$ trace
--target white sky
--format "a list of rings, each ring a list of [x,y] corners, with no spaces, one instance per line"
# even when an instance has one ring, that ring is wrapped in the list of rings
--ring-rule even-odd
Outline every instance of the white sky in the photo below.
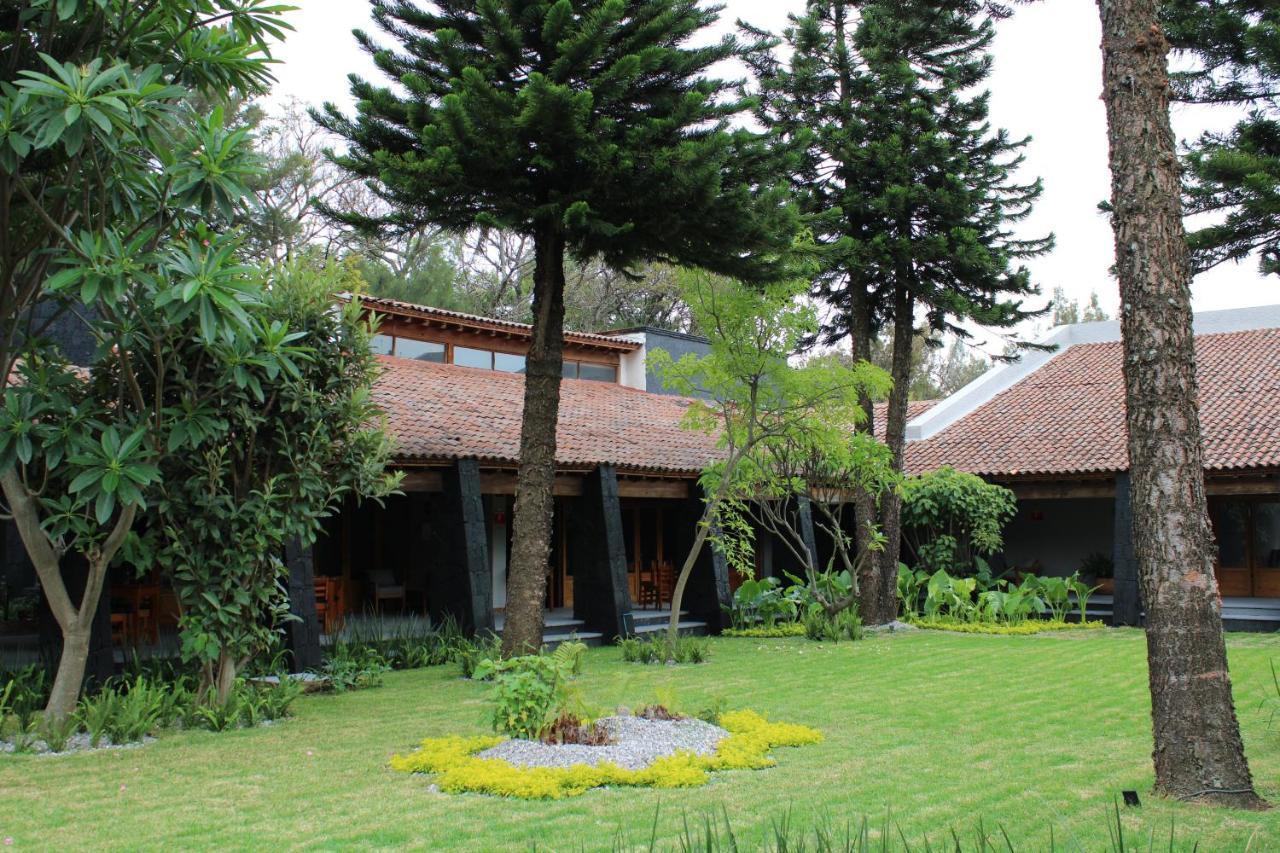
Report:
[[[1082,0],[1047,0],[1017,10],[1013,18],[1000,23],[994,47],[994,74],[990,77],[992,125],[1007,128],[1014,136],[1031,135],[1022,177],[1042,176],[1046,188],[1034,214],[1022,225],[1029,236],[1054,231],[1058,244],[1052,253],[1029,264],[1047,296],[1058,285],[1083,303],[1095,289],[1113,317],[1118,304],[1117,288],[1107,272],[1114,258],[1110,224],[1097,211],[1098,202],[1110,196],[1106,130],[1101,88],[1100,28],[1096,4]],[[350,34],[353,28],[373,29],[366,0],[294,0],[302,8],[290,17],[297,31],[276,51],[278,83],[271,100],[295,98],[312,105],[328,101],[350,108],[347,74],[354,71],[368,78],[377,74]],[[1263,279],[1252,262],[1222,266],[1199,277],[1192,287],[1196,311],[1280,303],[1280,278]],[[725,26],[737,18],[777,31],[784,25],[787,12],[803,10],[804,0],[726,0]],[[1209,114],[1202,108],[1178,107],[1173,116],[1179,139],[1194,137],[1204,128],[1229,126],[1230,116]]]

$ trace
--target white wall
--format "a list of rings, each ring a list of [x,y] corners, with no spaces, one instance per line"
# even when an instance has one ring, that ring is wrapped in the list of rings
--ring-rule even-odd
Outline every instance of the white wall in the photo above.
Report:
[[[506,599],[507,549],[507,527],[511,518],[508,496],[491,495],[484,498],[487,520],[487,528],[489,535],[489,549],[492,572],[492,585],[493,605],[494,609],[505,608]],[[503,519],[502,524],[497,521],[499,514]]]
[[[623,386],[647,391],[647,356],[645,344],[646,336],[643,332],[620,334],[613,336],[621,340],[635,341],[641,343],[641,347],[634,351],[622,353],[620,359],[619,382]]]
[[[1039,562],[1041,574],[1066,576],[1077,570],[1085,557],[1094,552],[1102,552],[1109,557],[1113,554],[1114,532],[1114,501],[1109,498],[1085,499],[1019,500],[1017,514],[1005,529],[1005,555],[1008,566],[1025,566],[1035,561]]]

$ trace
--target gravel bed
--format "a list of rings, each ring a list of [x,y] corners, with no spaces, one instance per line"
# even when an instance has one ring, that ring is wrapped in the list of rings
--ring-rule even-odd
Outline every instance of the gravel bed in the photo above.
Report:
[[[601,746],[591,746],[571,744],[550,745],[539,742],[513,739],[501,743],[478,754],[480,758],[500,758],[518,766],[541,767],[567,767],[577,764],[595,765],[607,761],[626,769],[636,770],[649,766],[657,759],[682,750],[704,755],[714,753],[717,744],[729,733],[720,727],[695,719],[669,720],[650,720],[628,716],[615,716],[601,719],[600,723],[609,730],[617,743]]]
[[[111,743],[110,739],[104,736],[99,742],[99,747],[91,747],[90,736],[86,733],[78,733],[69,739],[63,751],[59,752],[51,752],[44,740],[36,740],[26,753],[50,756],[63,755],[78,752],[108,749],[113,750],[129,749],[136,748],[155,741],[156,737],[146,736],[142,741],[138,741],[116,745]],[[0,754],[16,752],[12,740],[0,740]]]

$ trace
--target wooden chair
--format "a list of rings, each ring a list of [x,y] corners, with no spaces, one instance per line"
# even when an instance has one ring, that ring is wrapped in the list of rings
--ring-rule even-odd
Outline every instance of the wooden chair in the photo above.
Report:
[[[657,606],[671,602],[673,597],[675,582],[675,575],[673,565],[666,561],[661,561],[656,568],[658,597]]]
[[[134,603],[132,615],[134,636],[136,640],[148,639],[154,645],[159,644],[159,616],[160,590],[158,586],[147,585],[135,587],[134,592]]]
[[[657,563],[653,560],[647,573],[642,569],[637,572],[638,581],[637,602],[641,608],[650,607],[657,609],[660,604],[659,598],[658,571]]]
[[[383,601],[399,601],[401,613],[403,612],[406,604],[406,591],[404,585],[397,583],[391,571],[383,569],[369,571],[369,579],[373,587],[373,594],[376,612],[381,613]]]
[[[129,614],[124,612],[111,612],[110,617],[111,641],[113,646],[124,648],[130,644],[130,621]]]
[[[334,599],[332,578],[323,576],[314,578],[313,584],[317,617],[323,633],[331,633],[333,616],[336,603]]]

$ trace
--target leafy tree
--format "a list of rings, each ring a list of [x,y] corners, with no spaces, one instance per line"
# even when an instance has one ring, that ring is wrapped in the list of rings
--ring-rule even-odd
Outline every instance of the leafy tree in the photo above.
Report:
[[[949,347],[943,338],[935,338],[916,332],[912,345],[908,390],[908,400],[937,400],[945,398],[985,373],[990,365],[989,360],[974,353],[970,344],[952,337]],[[893,336],[881,334],[872,343],[871,362],[888,372],[891,368],[894,349]]]
[[[889,362],[894,383],[887,412],[887,442],[901,471],[917,313],[931,332],[969,338],[964,321],[1006,330],[1041,312],[1022,307],[1038,290],[1019,261],[1049,251],[1052,238],[1018,239],[1011,226],[1026,217],[1041,191],[1041,183],[1019,184],[1011,178],[1026,143],[988,125],[988,94],[979,89],[990,73],[994,5],[971,0],[810,0],[803,15],[793,16],[780,37],[745,26],[757,43],[750,61],[761,86],[756,114],[781,146],[797,152],[793,186],[820,249],[812,293],[832,307],[821,338],[831,345],[850,338],[853,361],[870,360],[875,338],[891,328],[895,347]],[[889,543],[862,579],[862,614],[871,625],[894,619],[900,519],[900,497],[891,489],[881,496],[860,495],[857,516],[865,521],[859,539],[867,547],[877,518]]]
[[[1053,295],[1052,306],[1052,326],[1069,325],[1082,322],[1093,322],[1109,320],[1109,316],[1100,306],[1099,297],[1096,291],[1091,292],[1089,302],[1082,309],[1078,301],[1068,298],[1063,287],[1055,287]]]
[[[808,465],[834,465],[871,456],[869,436],[845,445],[855,426],[866,417],[858,400],[888,392],[887,375],[865,361],[849,367],[834,359],[816,359],[794,368],[789,361],[805,338],[817,329],[815,310],[801,300],[804,283],[777,283],[758,290],[707,273],[683,273],[683,295],[697,324],[710,336],[709,352],[701,357],[691,353],[674,362],[664,349],[650,353],[651,364],[667,388],[686,396],[703,395],[689,405],[684,426],[716,436],[722,457],[706,468],[700,479],[705,504],[690,551],[686,556],[673,591],[669,632],[675,641],[685,586],[711,531],[742,516],[741,505],[759,492],[763,498],[776,498],[778,489],[803,490],[789,472],[768,460],[792,447],[819,456]],[[749,541],[741,535],[718,538],[722,545]],[[854,468],[867,485],[870,477],[861,477],[862,464]]]
[[[399,477],[385,473],[391,461],[390,443],[369,395],[379,369],[370,346],[370,330],[357,302],[334,309],[334,293],[358,289],[349,266],[312,267],[298,262],[273,270],[271,285],[251,314],[255,334],[206,344],[197,337],[171,339],[173,364],[180,366],[164,390],[143,388],[181,416],[174,419],[168,445],[183,452],[165,454],[147,549],[172,576],[181,608],[182,654],[202,668],[205,689],[214,689],[219,705],[229,700],[237,674],[255,654],[269,648],[289,610],[281,556],[290,540],[313,543],[321,521],[345,495],[380,498],[394,489]]]
[[[261,287],[233,260],[234,246],[202,229],[208,216],[230,216],[255,168],[246,133],[225,129],[220,110],[196,112],[189,102],[194,95],[261,91],[270,80],[265,39],[283,36],[282,5],[224,0],[129,2],[122,0],[36,0],[5,6],[6,36],[0,43],[0,216],[7,225],[0,234],[0,361],[9,376],[21,355],[20,382],[6,388],[0,436],[0,487],[62,635],[64,644],[46,713],[59,721],[73,710],[84,677],[91,625],[109,566],[124,542],[157,476],[170,414],[140,390],[145,377],[166,377],[172,367],[151,345],[158,330],[133,322],[144,314],[209,342],[248,332],[247,307]],[[87,320],[88,370],[75,372],[43,337],[45,319],[71,310]],[[87,565],[84,591],[75,602],[62,575],[67,554],[81,556]]]
[[[1173,47],[1187,61],[1179,64],[1187,67],[1172,75],[1175,98],[1192,103],[1240,106],[1249,114],[1226,133],[1205,133],[1191,146],[1186,159],[1188,172],[1185,190],[1186,213],[1211,215],[1214,222],[1189,234],[1195,271],[1202,271],[1227,261],[1240,262],[1258,252],[1262,274],[1280,274],[1280,7],[1270,0],[1171,0],[1160,5],[1161,22]]]
[[[975,567],[974,557],[995,554],[1003,548],[1003,530],[1016,511],[1016,500],[1012,491],[1004,487],[988,483],[978,476],[944,467],[935,471],[907,478],[902,485],[904,534],[918,566],[932,573],[941,569],[953,574],[972,572]]]
[[[356,36],[397,90],[352,78],[358,114],[350,119],[330,105],[318,120],[350,143],[339,164],[372,181],[393,212],[382,218],[347,212],[346,221],[374,228],[414,228],[429,224],[459,233],[484,225],[525,237],[533,243],[532,336],[528,353],[504,651],[539,646],[551,525],[562,356],[566,253],[585,260],[598,257],[615,270],[654,258],[700,265],[749,278],[776,276],[794,230],[783,196],[771,188],[770,159],[758,134],[729,125],[745,108],[726,82],[710,77],[713,67],[742,53],[734,38],[690,47],[718,17],[718,7],[700,8],[694,0],[498,0],[491,2],[372,0],[374,20],[397,45],[389,49],[362,32]]]
[[[1243,807],[1265,806],[1253,788],[1235,713],[1214,571],[1215,553],[1207,512],[1190,297],[1191,265],[1184,229],[1179,168],[1170,120],[1169,46],[1161,28],[1157,0],[1108,0],[1099,3],[1103,31],[1104,99],[1108,118],[1112,179],[1112,221],[1122,308],[1121,319],[1134,546],[1146,616],[1149,680],[1152,704],[1156,790],[1166,795]]]

